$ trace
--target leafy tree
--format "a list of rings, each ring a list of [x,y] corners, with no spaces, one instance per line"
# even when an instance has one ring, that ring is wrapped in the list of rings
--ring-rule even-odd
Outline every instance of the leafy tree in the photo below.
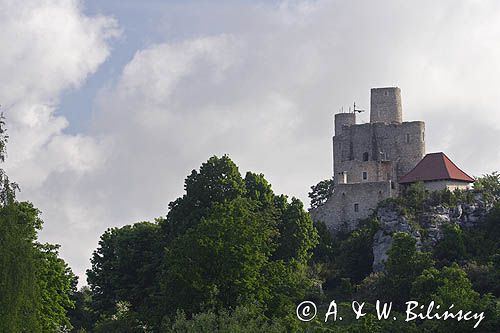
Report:
[[[317,246],[313,249],[313,262],[321,262],[325,263],[332,262],[334,257],[334,241],[333,237],[331,233],[328,229],[325,223],[320,221],[315,221],[314,226],[317,231],[318,235],[318,242]]]
[[[500,198],[500,175],[498,172],[494,172],[491,174],[487,174],[481,177],[477,178],[474,184],[473,188],[481,193],[482,193],[484,199],[488,202],[493,203],[497,202]]]
[[[425,188],[423,182],[417,182],[410,185],[410,187],[405,190],[402,199],[404,208],[408,209],[410,213],[414,214],[418,214],[423,212],[425,208],[426,201],[428,200],[429,192]]]
[[[324,204],[333,193],[334,187],[334,180],[332,177],[331,179],[322,180],[318,184],[311,186],[311,191],[308,195],[311,200],[311,208],[316,208]]]
[[[287,260],[296,259],[302,262],[307,262],[310,258],[312,254],[311,249],[317,245],[318,241],[317,232],[308,213],[303,208],[302,202],[296,198],[292,198],[291,203],[287,202],[286,197],[282,196],[278,198],[279,204],[280,218],[278,222],[279,235],[278,242],[279,245],[273,257],[273,258]]]
[[[480,263],[489,263],[494,255],[500,254],[500,242],[497,241],[500,239],[500,205],[498,202],[489,212],[484,221],[479,225],[473,228],[465,230],[462,235],[467,253],[468,258],[476,261]]]
[[[485,318],[489,318],[479,326],[478,331],[489,332],[498,322],[498,314],[495,309],[496,305],[491,296],[480,297],[479,293],[473,290],[472,285],[466,274],[456,263],[449,267],[445,267],[441,270],[432,267],[423,271],[421,275],[416,278],[412,285],[412,293],[414,297],[424,304],[428,304],[433,300],[443,308],[447,308],[453,304],[455,309],[460,309],[467,311],[486,312]],[[471,322],[450,322],[430,321],[424,323],[424,327],[431,328],[432,331],[447,332],[471,332],[475,323]]]
[[[223,309],[217,313],[211,310],[193,315],[189,320],[183,311],[178,311],[173,322],[166,321],[163,325],[163,332],[168,333],[196,333],[200,332],[213,333],[243,333],[266,332],[272,333],[287,332],[284,324],[279,321],[270,321],[267,317],[263,316],[258,308],[250,306],[240,306],[231,311]]]
[[[189,176],[185,179],[185,187],[186,194],[170,203],[167,218],[160,223],[167,240],[171,240],[199,222],[203,216],[205,216],[213,204],[220,203],[234,199],[245,194],[245,183],[235,163],[226,155],[220,158],[216,156],[211,157],[208,161],[202,164],[199,171],[193,170]]]
[[[199,312],[202,305],[208,306],[229,307],[242,302],[262,301],[266,296],[266,287],[261,276],[271,254],[275,249],[275,239],[277,235],[276,222],[272,217],[259,212],[258,203],[243,198],[229,202],[215,205],[209,215],[183,235],[174,240],[168,248],[165,260],[164,282],[165,294],[169,300],[167,304],[172,304],[172,309],[183,309],[191,313]]]
[[[466,251],[462,233],[462,231],[458,225],[454,224],[447,224],[443,226],[443,239],[438,243],[434,249],[434,257],[441,261],[450,263],[457,260],[465,258]]]
[[[11,203],[0,208],[0,328],[0,332],[40,331],[40,324],[37,319],[38,293],[36,278],[37,270],[36,264],[37,260],[37,251],[35,245],[37,231],[41,226],[41,221],[38,217],[38,211],[29,203]]]
[[[130,309],[130,303],[123,301],[119,301],[116,305],[114,313],[111,315],[103,315],[97,322],[94,329],[95,333],[143,333],[154,332],[148,326],[141,322],[138,315]]]
[[[89,331],[93,328],[94,324],[97,320],[95,313],[92,308],[92,294],[90,288],[87,286],[83,286],[80,290],[72,293],[71,298],[74,303],[74,308],[68,310],[68,316],[73,327],[75,332],[85,332]],[[76,285],[74,287],[76,290]]]
[[[388,259],[386,263],[386,277],[385,284],[386,290],[383,291],[387,298],[386,299],[393,301],[397,306],[401,306],[409,299],[411,286],[413,282],[425,269],[430,268],[433,264],[430,253],[423,253],[416,250],[416,240],[411,236],[405,233],[398,232],[393,235],[393,243],[388,252]]]
[[[68,309],[73,308],[74,304],[70,296],[74,292],[73,288],[76,284],[77,279],[68,266],[62,259],[58,257],[58,251],[59,245],[44,244],[38,246],[36,279],[38,290],[38,299],[39,305],[37,309],[37,317],[43,332],[56,332],[64,328],[73,328],[67,315]]]
[[[142,222],[120,228],[108,229],[101,237],[98,249],[94,251],[91,261],[93,267],[87,271],[88,282],[92,292],[93,308],[103,314],[109,315],[115,311],[116,303],[120,301],[125,301],[129,303],[132,311],[139,313],[146,317],[150,317],[150,308],[156,306],[157,300],[156,296],[159,285],[157,279],[159,272],[162,253],[162,245],[159,225],[155,223]]]
[[[338,254],[335,258],[335,265],[344,277],[348,277],[354,282],[358,283],[372,272],[373,254],[373,237],[378,227],[378,221],[375,219],[368,219],[360,223],[361,227],[348,235],[346,239],[340,241],[338,250]]]

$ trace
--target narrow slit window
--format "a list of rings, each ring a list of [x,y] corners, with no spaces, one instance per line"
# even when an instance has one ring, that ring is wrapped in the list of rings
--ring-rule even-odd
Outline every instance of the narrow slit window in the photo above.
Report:
[[[365,171],[363,172],[362,173],[362,178],[363,180],[367,180],[368,178],[367,172]]]
[[[406,134],[406,143],[410,143],[410,134]]]
[[[354,212],[359,212],[359,205],[360,204],[356,203],[354,205]]]

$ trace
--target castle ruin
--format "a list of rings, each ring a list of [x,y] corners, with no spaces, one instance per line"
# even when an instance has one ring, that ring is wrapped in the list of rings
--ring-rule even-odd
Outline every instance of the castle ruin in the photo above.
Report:
[[[399,195],[400,187],[398,181],[418,164],[425,155],[425,123],[421,121],[415,121],[403,122],[403,116],[401,98],[401,91],[398,87],[371,88],[370,122],[365,124],[356,124],[356,111],[336,114],[334,121],[333,154],[334,192],[324,205],[311,210],[312,219],[324,222],[333,233],[341,230],[350,231],[356,228],[358,219],[367,218],[381,200]]]

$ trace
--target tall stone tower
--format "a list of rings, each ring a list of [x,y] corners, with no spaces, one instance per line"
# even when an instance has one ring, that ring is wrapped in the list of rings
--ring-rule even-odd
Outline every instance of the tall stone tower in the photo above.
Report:
[[[389,124],[394,123],[398,124],[402,123],[402,116],[401,93],[400,88],[394,87],[390,87],[386,88],[375,88],[371,89],[370,123],[375,123],[380,122]]]
[[[325,222],[329,229],[334,233],[342,229],[348,231],[355,229],[359,219],[366,218],[379,202],[385,198],[397,196],[399,192],[398,180],[412,169],[422,158],[425,154],[425,123],[420,121],[403,122],[401,95],[400,89],[396,87],[371,89],[370,123],[362,124],[356,124],[356,112],[336,114],[334,118],[333,159],[334,192],[324,205],[310,211],[313,219]]]

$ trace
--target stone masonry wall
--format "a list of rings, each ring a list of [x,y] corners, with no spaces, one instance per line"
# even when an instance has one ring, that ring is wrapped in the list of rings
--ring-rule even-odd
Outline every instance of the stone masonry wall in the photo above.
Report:
[[[379,201],[392,196],[393,192],[389,181],[384,182],[372,182],[356,184],[336,184],[332,195],[325,204],[310,211],[312,219],[316,221],[323,221],[334,235],[340,231],[351,231],[357,228],[359,218],[360,219],[368,218]],[[357,212],[355,206],[357,204]]]

